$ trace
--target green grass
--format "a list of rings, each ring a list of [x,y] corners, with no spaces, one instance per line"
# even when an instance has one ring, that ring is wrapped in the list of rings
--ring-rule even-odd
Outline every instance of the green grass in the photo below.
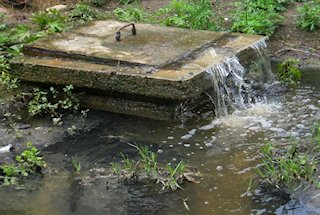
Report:
[[[318,1],[313,1],[311,2],[306,3],[301,7],[297,8],[298,16],[296,22],[297,26],[302,30],[307,31],[314,31],[320,28],[320,2]]]

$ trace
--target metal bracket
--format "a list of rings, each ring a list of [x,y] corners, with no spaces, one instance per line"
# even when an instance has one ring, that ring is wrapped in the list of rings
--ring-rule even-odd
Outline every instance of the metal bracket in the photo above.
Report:
[[[121,39],[121,30],[123,30],[123,29],[132,25],[132,30],[131,28],[132,34],[134,37],[137,33],[135,26],[135,24],[133,23],[129,23],[131,24],[128,24],[122,27],[116,32],[115,37],[116,41],[118,41],[118,43]]]

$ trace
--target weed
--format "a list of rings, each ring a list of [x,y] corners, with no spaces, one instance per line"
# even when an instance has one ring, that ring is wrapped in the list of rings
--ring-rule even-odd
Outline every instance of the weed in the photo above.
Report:
[[[1,71],[0,78],[0,83],[6,87],[8,91],[12,91],[18,88],[19,86],[19,80],[16,78],[12,77],[9,73],[9,71],[10,67],[8,62],[7,61],[4,57],[0,55],[0,73]]]
[[[66,17],[62,16],[60,11],[55,9],[50,9],[47,11],[40,12],[33,14],[32,19],[32,21],[36,23],[39,27],[41,30],[45,30],[49,32],[49,33],[58,32],[62,32],[65,27]]]
[[[71,85],[67,86],[63,88],[63,93],[61,93],[53,87],[50,87],[50,90],[44,91],[38,88],[34,88],[31,93],[22,93],[22,98],[29,100],[28,105],[28,111],[30,116],[34,116],[43,114],[47,113],[51,115],[55,124],[58,124],[61,119],[61,115],[58,111],[59,109],[70,110],[78,110],[79,106],[79,102],[78,98],[74,95],[73,91],[74,87]]]
[[[5,17],[5,14],[0,12],[0,31],[2,31],[6,29],[7,29],[7,25],[4,23],[2,23]]]
[[[301,7],[297,8],[298,13],[298,17],[296,23],[298,27],[302,30],[309,31],[315,31],[315,30],[320,28],[320,2],[313,1],[311,2],[306,3]]]
[[[1,165],[0,167],[1,173],[3,180],[3,184],[6,185],[16,184],[19,178],[19,177],[23,176],[26,177],[30,175],[28,174],[33,174],[41,171],[41,169],[46,167],[46,164],[42,157],[40,156],[40,152],[37,148],[33,146],[31,142],[27,142],[27,149],[22,152],[21,154],[16,156],[16,163],[14,164],[9,164]]]
[[[145,20],[146,14],[141,8],[129,6],[128,7],[122,8],[117,8],[113,11],[116,17],[121,21],[130,22],[134,21],[137,22],[141,22]]]
[[[127,179],[138,178],[146,178],[150,180],[154,180],[158,183],[162,183],[162,190],[166,190],[170,189],[175,190],[182,187],[179,185],[183,182],[184,178],[184,173],[186,169],[186,164],[181,160],[174,168],[166,164],[165,171],[158,165],[157,157],[156,153],[151,151],[145,146],[140,146],[133,144],[128,144],[136,149],[139,155],[139,160],[136,162],[130,159],[125,155],[121,153],[122,161],[123,164],[117,163],[112,163],[112,169],[113,173],[117,175],[121,178]]]
[[[317,171],[316,162],[317,164],[317,159],[304,153],[300,152],[298,147],[296,144],[292,146],[288,149],[286,153],[276,153],[273,144],[268,143],[262,148],[261,152],[263,157],[262,166],[255,169],[259,176],[266,180],[272,185],[278,188],[284,187],[292,189],[298,187],[301,183],[303,179],[309,181],[313,183],[317,180],[315,176],[315,172]]]
[[[276,5],[274,0],[262,0],[258,1],[252,0],[246,0],[243,2],[238,2],[236,5],[237,9],[233,12],[233,23],[231,29],[233,31],[251,34],[256,34],[271,35],[275,30],[277,26],[280,22],[282,18],[277,12]]]
[[[80,172],[81,168],[81,164],[77,156],[73,156],[71,159],[71,162],[74,170],[78,173]]]
[[[279,66],[278,76],[279,80],[284,82],[290,85],[296,85],[297,83],[301,78],[301,72],[298,68],[299,61],[296,59],[291,59],[291,58],[282,62]]]
[[[170,188],[171,190],[175,190],[179,188],[182,189],[179,184],[182,182],[183,178],[182,176],[186,169],[186,166],[184,162],[182,161],[180,161],[174,168],[168,165],[167,164],[168,177],[164,180],[159,181],[163,184],[162,189],[165,190]]]
[[[99,17],[99,13],[95,10],[89,6],[85,4],[81,3],[77,4],[76,4],[74,8],[73,8],[69,14],[69,16],[72,20],[76,20],[78,19],[84,21],[89,21]]]
[[[192,29],[205,30],[218,30],[218,25],[214,21],[215,15],[210,1],[206,0],[195,0],[191,1],[187,0],[173,0],[167,7],[159,9],[157,13],[158,18],[161,24],[168,26],[180,27]]]

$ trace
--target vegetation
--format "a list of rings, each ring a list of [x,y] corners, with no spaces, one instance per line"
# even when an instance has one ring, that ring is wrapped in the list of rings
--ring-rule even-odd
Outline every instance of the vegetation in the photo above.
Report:
[[[299,61],[295,59],[288,59],[284,61],[279,65],[278,78],[279,80],[292,86],[296,85],[297,83],[301,78],[301,72],[298,68]]]
[[[34,22],[39,26],[40,30],[44,30],[50,32],[61,32],[63,31],[65,27],[66,17],[61,15],[61,12],[55,9],[49,9],[49,11],[38,12],[38,13],[33,14],[32,19],[33,23]]]
[[[74,8],[70,11],[69,16],[71,20],[76,20],[89,21],[99,17],[99,13],[95,10],[89,6],[83,3],[78,3],[80,4],[76,4]]]
[[[131,160],[128,157],[121,153],[122,163],[111,163],[114,174],[118,175],[120,179],[131,180],[141,180],[146,179],[158,183],[162,183],[162,190],[166,190],[170,189],[175,190],[179,187],[181,189],[180,185],[185,179],[184,174],[186,170],[186,166],[184,162],[180,161],[177,165],[173,167],[169,165],[166,165],[164,170],[160,165],[157,160],[157,154],[149,150],[147,146],[140,146],[128,144],[136,149],[140,157],[138,161]]]
[[[307,3],[306,3],[301,7],[300,7],[296,10],[298,11],[297,26],[301,29],[307,31],[315,31],[315,30],[320,28],[320,1],[312,1]]]
[[[316,136],[316,140],[309,144],[306,151],[302,145],[294,144],[288,148],[284,151],[275,148],[275,144],[268,143],[262,148],[261,152],[263,160],[262,165],[258,168],[256,168],[256,172],[266,181],[273,186],[277,188],[285,189],[289,189],[294,191],[302,187],[303,183],[315,184],[317,188],[320,188],[320,183],[317,172],[319,171],[317,167],[320,150],[320,126],[318,126]]]
[[[73,156],[71,159],[71,161],[73,168],[76,173],[79,173],[81,169],[81,164],[77,156]]]
[[[40,152],[37,148],[33,146],[31,142],[27,142],[27,149],[22,152],[21,154],[16,156],[16,163],[14,164],[5,164],[0,166],[0,170],[1,180],[3,181],[3,185],[5,185],[16,184],[21,177],[26,177],[30,175],[31,174],[37,173],[41,173],[41,170],[46,167],[46,164],[42,157],[40,156]]]
[[[218,26],[215,21],[215,14],[213,10],[211,2],[208,0],[192,0],[194,1],[186,0],[173,0],[167,7],[159,9],[156,14],[159,18],[158,19],[161,24],[168,26],[180,27],[192,29],[205,30],[219,30]]]
[[[233,23],[231,29],[233,31],[251,34],[256,34],[269,35],[273,34],[278,24],[281,22],[282,18],[279,14],[282,4],[277,1],[273,0],[258,0],[260,1],[252,0],[245,0],[236,4],[236,8],[238,8],[234,11],[233,18]]]

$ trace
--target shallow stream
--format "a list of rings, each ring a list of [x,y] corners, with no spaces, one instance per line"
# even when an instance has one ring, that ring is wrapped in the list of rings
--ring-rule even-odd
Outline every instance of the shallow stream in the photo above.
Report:
[[[300,141],[307,141],[312,135],[313,125],[320,120],[320,84],[319,71],[305,71],[304,78],[298,88],[283,94],[269,97],[245,110],[236,112],[229,116],[216,119],[213,112],[209,109],[193,116],[192,118],[184,122],[166,122],[99,112],[90,113],[104,119],[97,128],[89,132],[67,138],[47,148],[43,153],[49,167],[56,170],[42,178],[31,179],[14,189],[4,187],[0,188],[0,215],[53,215],[74,214],[81,215],[124,214],[258,214],[320,214],[320,196],[313,198],[311,203],[306,200],[308,195],[297,197],[297,201],[282,196],[265,193],[258,189],[253,189],[251,193],[246,193],[250,178],[257,177],[253,170],[259,161],[259,149],[265,142],[270,141],[282,145],[291,144],[293,138]],[[172,192],[159,193],[161,186],[121,183],[109,176],[111,169],[111,162],[120,161],[120,152],[127,154],[133,158],[138,155],[135,151],[127,142],[148,145],[153,151],[157,151],[160,161],[166,163],[176,163],[182,159],[201,172],[200,184],[186,183],[182,185],[183,190]],[[72,173],[70,159],[77,154],[82,166],[81,172],[82,182],[78,180],[76,175]],[[185,207],[184,200],[189,207],[190,211]]]

